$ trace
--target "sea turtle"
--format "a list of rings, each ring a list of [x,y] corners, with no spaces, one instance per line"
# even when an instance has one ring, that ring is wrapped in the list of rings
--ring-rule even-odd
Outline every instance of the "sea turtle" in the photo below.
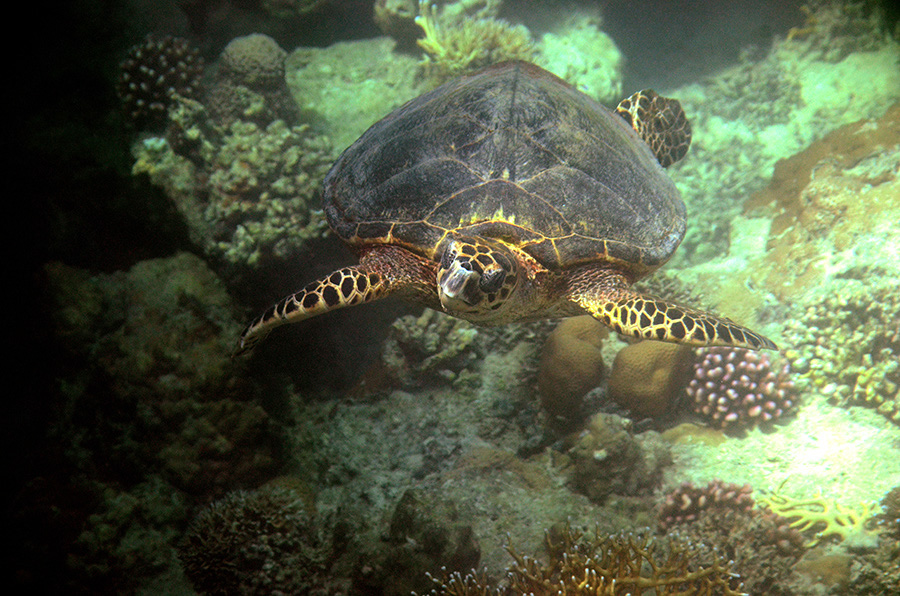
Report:
[[[375,124],[340,156],[324,180],[324,211],[333,231],[359,254],[359,264],[338,270],[276,303],[244,330],[237,353],[246,352],[276,326],[394,295],[484,326],[588,314],[623,335],[697,345],[729,345],[755,349],[776,347],[768,339],[729,320],[638,293],[629,286],[667,262],[685,234],[685,206],[663,167],[683,157],[690,143],[690,127],[678,102],[645,90],[621,102],[614,113],[554,75],[532,64],[518,61],[501,64],[445,84],[409,102]]]

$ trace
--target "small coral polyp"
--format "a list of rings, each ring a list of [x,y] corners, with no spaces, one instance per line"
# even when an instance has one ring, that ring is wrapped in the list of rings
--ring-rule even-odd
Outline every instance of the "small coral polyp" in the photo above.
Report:
[[[694,377],[686,388],[694,411],[722,429],[753,426],[772,422],[790,412],[797,404],[797,392],[789,375],[789,364],[775,365],[767,354],[739,348],[723,347],[698,349],[698,359],[694,366]]]

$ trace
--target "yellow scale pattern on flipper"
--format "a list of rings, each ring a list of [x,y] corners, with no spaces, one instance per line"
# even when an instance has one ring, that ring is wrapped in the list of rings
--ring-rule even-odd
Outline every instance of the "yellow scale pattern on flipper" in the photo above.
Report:
[[[675,305],[649,297],[633,296],[623,300],[597,304],[591,310],[596,318],[623,335],[648,339],[675,342],[701,346],[714,345],[721,345],[759,349],[777,349],[774,343],[762,336],[725,318],[720,318],[704,312]]]
[[[347,267],[334,272],[326,278],[311,283],[298,292],[283,299],[250,324],[241,335],[239,346],[233,356],[238,356],[249,351],[276,327],[319,315],[330,310],[371,301],[384,297],[389,291],[387,282],[380,274],[362,271],[357,267]]]

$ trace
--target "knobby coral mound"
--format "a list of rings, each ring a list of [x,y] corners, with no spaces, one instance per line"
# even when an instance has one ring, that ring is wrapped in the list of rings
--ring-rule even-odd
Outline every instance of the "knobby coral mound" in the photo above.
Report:
[[[547,339],[542,351],[538,374],[538,389],[544,410],[551,416],[569,419],[577,417],[581,412],[582,400],[586,393],[600,384],[604,373],[601,349],[603,341],[608,335],[607,328],[590,316],[580,316],[562,320]]]
[[[688,385],[687,392],[691,400],[693,410],[720,428],[748,427],[771,422],[793,411],[799,396],[789,375],[790,369],[788,362],[776,367],[767,353],[731,347],[712,347],[698,350],[698,359],[694,366],[694,377]]]
[[[194,99],[200,96],[204,62],[197,49],[191,46],[186,39],[170,36],[160,36],[148,35],[143,42],[132,47],[128,55],[121,63],[116,89],[121,100],[124,112],[137,124],[144,125],[162,122],[175,95]]]
[[[330,548],[300,495],[287,487],[272,487],[230,493],[201,511],[192,524],[179,548],[179,555],[186,574],[198,592],[214,594],[267,594],[282,593],[305,594],[323,585]]]
[[[608,596],[653,594],[657,596],[683,594],[738,596],[742,594],[739,578],[729,570],[731,564],[717,558],[707,565],[697,564],[693,548],[674,541],[664,547],[646,536],[627,533],[605,536],[596,531],[590,538],[566,526],[562,531],[549,531],[546,536],[547,562],[519,554],[512,548],[507,548],[515,562],[507,571],[503,585],[493,585],[481,574],[472,573],[465,575],[454,573],[441,580],[435,579],[437,587],[431,591],[432,595],[458,596],[587,594]]]
[[[264,126],[278,119],[288,122],[296,121],[299,111],[288,89],[285,77],[285,61],[288,55],[271,37],[261,34],[252,34],[232,40],[224,49],[220,57],[214,83],[206,97],[205,102],[215,120],[226,126],[236,120],[248,120]]]
[[[748,484],[743,486],[727,483],[717,479],[710,482],[704,487],[697,487],[687,481],[666,495],[658,513],[658,527],[664,531],[675,525],[687,523],[696,520],[704,510],[723,510],[750,511],[754,505],[754,500],[752,496],[752,489]]]
[[[694,351],[689,346],[653,341],[641,341],[627,346],[618,352],[612,367],[609,380],[609,395],[614,401],[634,414],[641,416],[655,417],[664,415],[678,396],[683,394],[684,388],[688,381]]]

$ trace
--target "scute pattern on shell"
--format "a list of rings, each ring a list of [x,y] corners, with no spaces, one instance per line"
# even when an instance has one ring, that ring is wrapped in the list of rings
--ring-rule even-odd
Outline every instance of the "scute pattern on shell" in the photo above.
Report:
[[[338,235],[352,244],[394,243],[432,259],[448,233],[497,238],[520,247],[549,269],[607,260],[642,277],[668,260],[685,232],[685,209],[677,190],[652,153],[625,120],[547,72],[530,64],[513,62],[450,82],[412,101],[373,126],[341,156],[325,180],[325,213]]]

